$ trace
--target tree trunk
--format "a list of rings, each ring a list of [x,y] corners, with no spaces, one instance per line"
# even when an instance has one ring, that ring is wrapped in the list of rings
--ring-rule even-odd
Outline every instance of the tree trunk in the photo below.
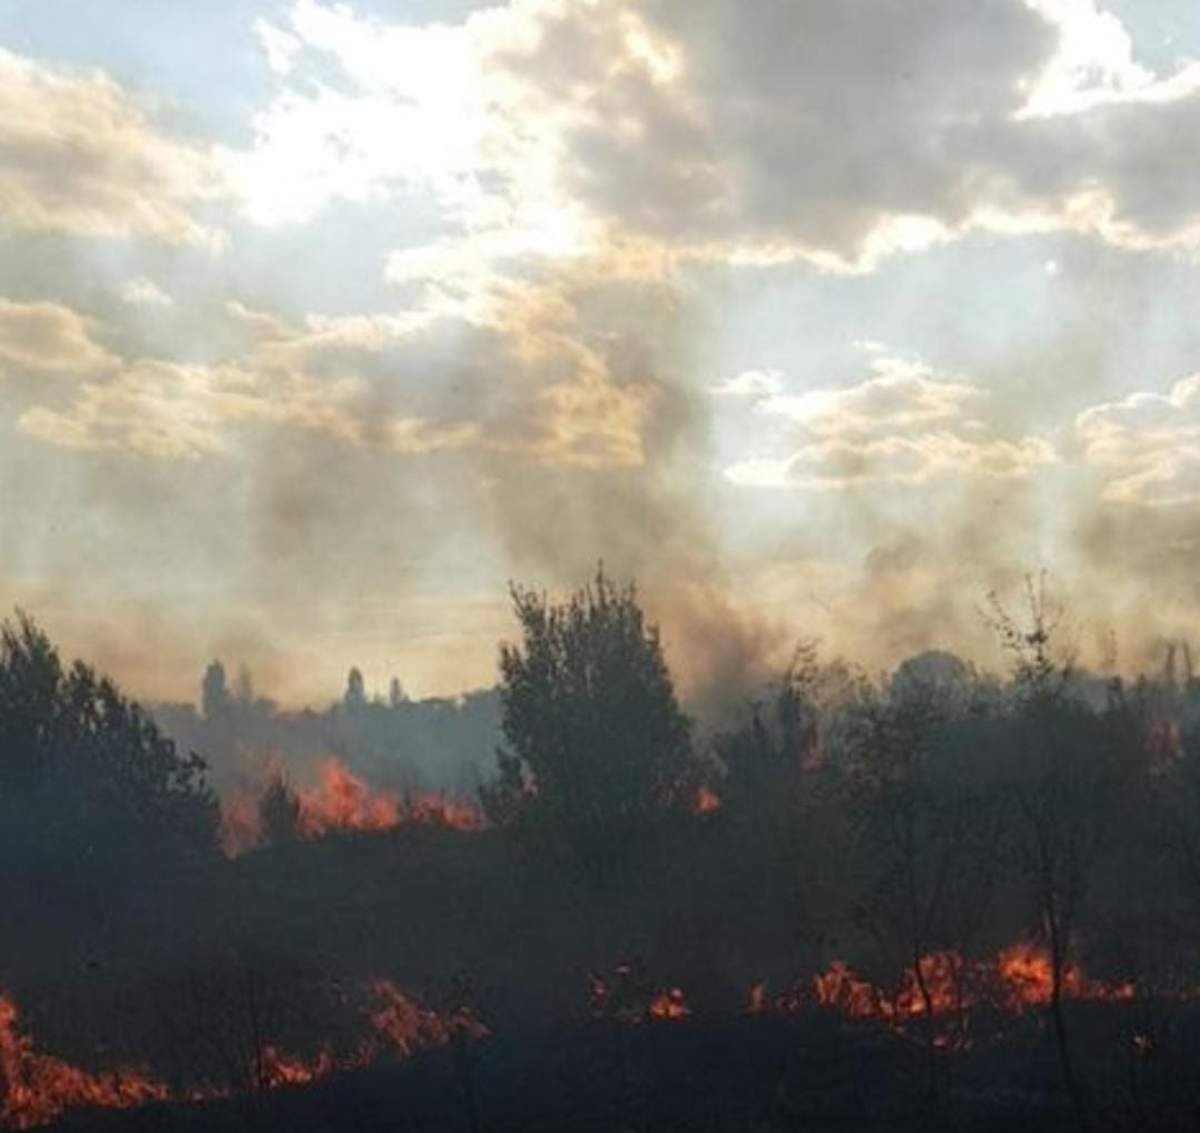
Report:
[[[1047,918],[1048,930],[1050,939],[1052,976],[1050,1010],[1055,1035],[1063,1081],[1071,1103],[1079,1133],[1089,1133],[1089,1124],[1081,1088],[1075,1076],[1071,1057],[1066,1023],[1062,1003],[1062,977],[1065,960],[1057,918],[1051,913]]]
[[[938,1101],[936,1038],[936,1030],[932,999],[918,954],[914,956],[913,963],[914,975],[924,1008],[924,1025],[926,1045],[928,1099],[931,1107],[936,1106]]]

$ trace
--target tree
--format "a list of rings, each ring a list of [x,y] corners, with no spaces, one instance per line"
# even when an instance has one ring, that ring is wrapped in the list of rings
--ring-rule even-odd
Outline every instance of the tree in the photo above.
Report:
[[[787,804],[787,821],[791,823],[797,777],[814,763],[819,752],[821,708],[819,687],[822,676],[815,643],[805,641],[798,646],[787,669],[768,687],[766,701],[756,699],[749,704],[749,719],[735,729],[718,734],[713,741],[714,753],[725,771],[724,791],[735,806],[751,809],[760,820],[762,808],[781,802]]]
[[[275,774],[260,797],[258,807],[262,842],[266,845],[277,845],[294,840],[300,835],[301,811],[301,802],[295,791],[291,789],[281,774]]]
[[[119,870],[140,864],[216,853],[217,802],[204,780],[205,764],[196,754],[182,756],[138,704],[124,697],[116,685],[79,660],[67,669],[46,635],[23,613],[0,625],[0,798],[4,811],[0,826],[16,857],[77,871],[82,862],[97,870],[106,862]]]
[[[202,713],[207,720],[216,720],[227,714],[231,697],[228,689],[226,671],[222,663],[215,660],[206,667],[202,682]]]
[[[500,824],[531,823],[560,836],[591,865],[601,869],[665,813],[690,804],[695,774],[690,722],[679,708],[656,627],[647,624],[633,585],[618,588],[600,568],[592,584],[560,603],[552,603],[544,594],[513,585],[511,595],[523,636],[522,646],[503,644],[500,653],[502,728],[508,746],[498,753],[499,777],[483,794],[490,816]]]
[[[1005,788],[1012,802],[1015,857],[1035,911],[1038,931],[1048,948],[1051,976],[1049,1008],[1064,1083],[1081,1130],[1089,1128],[1083,1093],[1074,1065],[1063,1003],[1064,978],[1092,882],[1104,850],[1113,842],[1120,823],[1118,812],[1123,785],[1141,755],[1127,743],[1129,732],[1117,715],[1096,713],[1076,692],[1072,663],[1055,657],[1055,642],[1063,613],[1048,602],[1044,587],[1027,580],[1025,618],[1014,618],[992,597],[993,625],[1012,660],[1015,691],[1007,715],[998,722],[996,757],[1005,763]]]
[[[361,670],[353,666],[348,673],[346,689],[344,695],[344,705],[349,712],[358,712],[366,706],[367,700],[365,689],[365,681]]]
[[[990,764],[968,740],[986,701],[980,697],[973,676],[961,662],[950,665],[941,654],[934,663],[914,659],[904,663],[882,688],[862,684],[855,702],[847,706],[840,755],[849,810],[864,874],[857,920],[889,955],[900,958],[919,997],[925,1040],[928,1097],[935,1103],[938,1097],[938,1051],[943,1039],[934,1015],[938,1007],[954,1007],[953,1024],[962,1026],[964,964],[983,923],[998,880],[997,864],[1004,826],[1000,795],[995,789]],[[935,1003],[930,981],[939,955],[949,971],[955,997],[951,1004]]]

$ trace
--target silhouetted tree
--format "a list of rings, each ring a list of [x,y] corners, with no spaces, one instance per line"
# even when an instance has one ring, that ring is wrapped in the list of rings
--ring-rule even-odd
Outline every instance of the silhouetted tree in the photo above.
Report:
[[[299,797],[288,785],[281,774],[272,778],[260,798],[258,807],[262,842],[267,845],[277,845],[293,840],[299,835],[301,808]]]
[[[255,695],[252,675],[246,666],[242,665],[239,669],[236,677],[233,695],[241,708],[248,709],[254,705]]]
[[[565,839],[590,865],[602,869],[662,814],[692,802],[696,769],[692,751],[690,722],[679,708],[655,626],[647,625],[633,585],[619,589],[600,569],[592,584],[561,603],[551,603],[544,594],[514,586],[510,592],[523,633],[523,645],[502,645],[500,658],[502,725],[508,748],[499,753],[499,777],[483,794],[492,820],[510,824],[519,817]]]
[[[230,699],[225,668],[221,662],[215,660],[207,666],[202,681],[202,699],[201,704],[203,716],[210,721],[218,719],[227,712]]]
[[[1004,824],[1002,800],[991,766],[969,742],[969,734],[983,705],[974,695],[970,671],[954,658],[958,665],[905,662],[883,688],[863,684],[856,702],[848,708],[840,756],[851,820],[859,845],[862,868],[857,920],[890,956],[897,955],[908,969],[921,1000],[930,1100],[937,1100],[939,1035],[930,983],[932,956],[940,952],[951,965],[964,961],[986,915],[998,878],[997,864]],[[962,969],[951,973],[956,991],[955,1015],[961,1015],[963,1003]]]
[[[15,621],[0,625],[0,802],[5,807],[4,834],[23,843],[31,861],[51,858],[72,869],[84,861],[99,867],[105,858],[149,864],[179,853],[192,856],[216,852],[217,803],[204,781],[204,763],[197,755],[182,756],[137,704],[125,698],[115,684],[79,660],[66,669],[48,638],[27,616],[19,613]]]
[[[1048,949],[1051,968],[1050,1012],[1065,1085],[1081,1131],[1089,1127],[1084,1097],[1073,1061],[1063,1004],[1064,977],[1091,885],[1105,845],[1114,838],[1122,779],[1131,769],[1123,728],[1115,728],[1076,693],[1072,662],[1055,657],[1055,638],[1063,614],[1048,602],[1044,586],[1027,579],[1025,618],[1015,619],[992,597],[993,624],[1013,662],[1014,693],[1010,711],[1000,728],[995,756],[1004,761],[1007,792],[1013,801],[1015,857],[1036,911],[1037,928]]]
[[[353,666],[349,671],[347,679],[347,684],[343,700],[346,708],[352,712],[362,709],[367,703],[364,678],[361,670]]]
[[[741,727],[718,734],[713,741],[714,753],[726,771],[723,791],[731,805],[752,809],[760,819],[762,809],[780,801],[794,804],[793,790],[799,773],[814,762],[820,750],[820,708],[818,687],[821,677],[816,648],[811,642],[799,645],[786,672],[768,688],[766,698],[750,702],[748,719]]]

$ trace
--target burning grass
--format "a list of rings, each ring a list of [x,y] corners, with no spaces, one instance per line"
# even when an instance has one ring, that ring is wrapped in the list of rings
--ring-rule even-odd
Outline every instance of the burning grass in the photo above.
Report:
[[[32,1039],[19,1029],[19,1014],[16,1004],[6,995],[0,993],[0,1078],[5,1090],[0,1109],[0,1127],[21,1130],[31,1129],[50,1123],[68,1110],[84,1108],[122,1109],[167,1100],[168,1091],[165,1085],[143,1070],[124,1069],[105,1074],[93,1074],[59,1058],[37,1051]]]
[[[406,826],[430,826],[472,833],[483,828],[486,822],[480,810],[468,802],[442,794],[412,791],[403,793],[372,788],[334,756],[320,763],[315,784],[294,788],[295,823],[293,834],[300,839],[312,839],[336,833],[380,833]],[[262,844],[264,833],[260,802],[263,794],[241,789],[230,794],[222,804],[221,841],[227,855],[235,856]]]
[[[940,1047],[960,1047],[968,1043],[971,1021],[977,1011],[1014,1015],[1050,1005],[1054,992],[1054,970],[1046,949],[1020,942],[1002,950],[992,959],[970,963],[955,951],[943,951],[921,957],[917,966],[906,967],[891,988],[880,987],[860,975],[842,960],[833,961],[826,970],[772,998],[765,983],[754,984],[749,993],[748,1013],[790,1015],[817,1008],[832,1011],[849,1020],[877,1020],[899,1033],[931,1014],[941,1025],[934,1042]],[[1109,983],[1088,979],[1077,964],[1067,964],[1061,973],[1059,998],[1069,1001],[1128,1001],[1136,996],[1132,983]]]
[[[38,1051],[32,1038],[20,1029],[18,1008],[11,998],[0,993],[0,1084],[4,1089],[0,1115],[0,1129],[27,1130],[50,1124],[69,1111],[95,1109],[125,1109],[173,1101],[201,1102],[229,1096],[236,1091],[232,1084],[197,1083],[174,1088],[145,1068],[127,1068],[101,1073],[87,1071],[61,1058]],[[444,1046],[456,1040],[475,1042],[489,1035],[488,1029],[464,1008],[443,1014],[424,1008],[387,979],[371,981],[368,1008],[362,1013],[360,1037],[347,1049],[337,1050],[326,1044],[307,1056],[285,1051],[269,1042],[255,1050],[251,1087],[260,1091],[308,1086],[339,1073],[412,1057],[423,1050]]]

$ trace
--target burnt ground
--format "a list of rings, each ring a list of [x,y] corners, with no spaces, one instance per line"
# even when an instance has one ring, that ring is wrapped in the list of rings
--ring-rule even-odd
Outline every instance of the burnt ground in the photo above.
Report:
[[[605,1020],[507,1035],[421,1054],[405,1063],[342,1075],[313,1086],[217,1103],[68,1115],[54,1129],[130,1133],[206,1133],[265,1130],[368,1133],[448,1130],[468,1133],[565,1130],[595,1133],[878,1130],[1031,1131],[1078,1128],[1063,1088],[1052,1034],[1042,1013],[974,1020],[970,1049],[938,1055],[938,1100],[929,1098],[925,1047],[914,1038],[895,1035],[871,1020],[854,1022],[816,1012],[793,1018],[734,1017],[631,1024]],[[1085,1088],[1089,1128],[1095,1133],[1111,1130],[1193,1130],[1200,1127],[1200,1090],[1194,1055],[1200,1051],[1200,1011],[1177,1014],[1152,1041],[1132,1042],[1136,1020],[1124,1004],[1074,1004],[1070,1012],[1072,1043]]]

